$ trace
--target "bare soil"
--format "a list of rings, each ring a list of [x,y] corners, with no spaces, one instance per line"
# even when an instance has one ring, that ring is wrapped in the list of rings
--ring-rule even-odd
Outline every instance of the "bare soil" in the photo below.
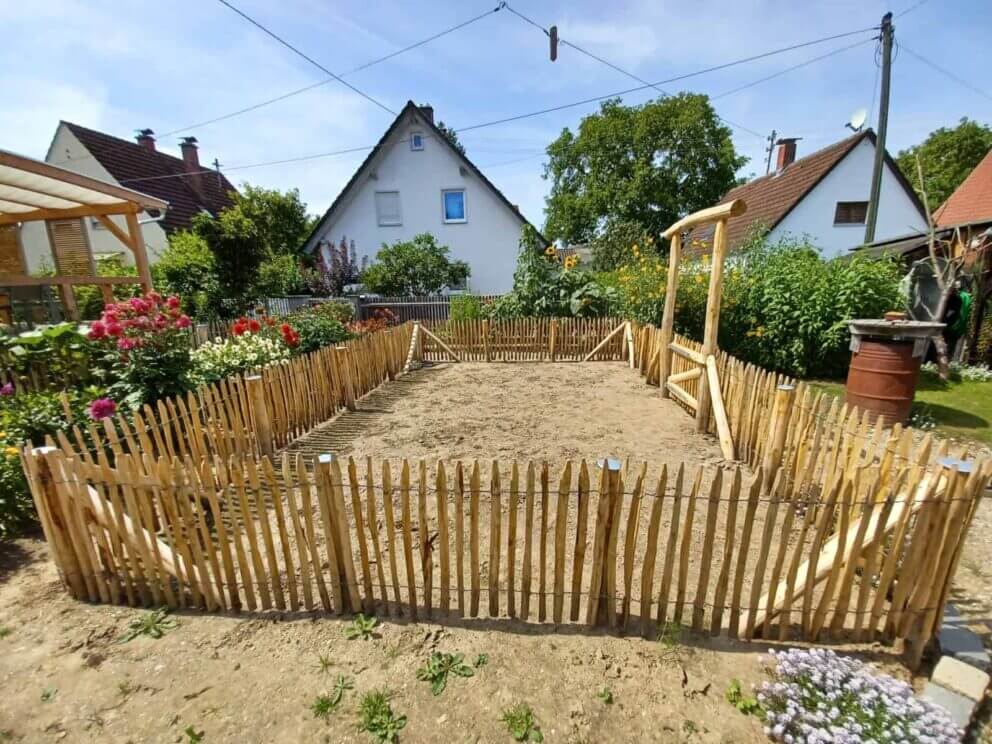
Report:
[[[0,741],[185,742],[187,726],[204,733],[203,742],[365,742],[372,738],[356,730],[359,695],[374,688],[389,688],[394,710],[409,717],[401,742],[511,742],[499,714],[517,701],[531,705],[547,742],[764,742],[760,722],[739,713],[723,699],[731,679],[739,678],[746,688],[764,678],[759,657],[767,642],[751,644],[685,633],[674,647],[636,636],[571,625],[525,623],[504,617],[411,622],[405,617],[385,616],[374,641],[345,640],[347,620],[319,613],[175,614],[180,624],[157,640],[141,637],[123,644],[119,640],[140,610],[80,603],[64,593],[42,540],[22,539],[0,547]],[[594,459],[610,454],[634,462],[716,464],[721,460],[717,441],[696,434],[691,418],[621,364],[537,364],[441,365],[408,375],[368,396],[355,413],[346,413],[299,441],[293,448],[304,453],[484,461]],[[434,650],[464,654],[470,663],[483,653],[490,659],[471,679],[454,678],[439,698],[415,674]],[[988,616],[989,586],[984,567],[992,564],[987,530],[975,527],[958,571],[976,595],[975,614]],[[317,695],[330,692],[339,673],[355,682],[327,721],[316,719],[308,708]],[[876,646],[849,649],[881,662],[888,672],[907,678],[906,670],[892,663],[889,649]],[[608,688],[614,703],[607,706],[596,695]],[[991,521],[986,503],[979,515],[985,526]],[[321,654],[333,664],[326,673],[320,670]]]

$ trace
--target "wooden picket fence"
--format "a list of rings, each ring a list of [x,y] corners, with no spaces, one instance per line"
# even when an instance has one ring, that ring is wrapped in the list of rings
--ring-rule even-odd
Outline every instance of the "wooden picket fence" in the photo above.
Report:
[[[909,429],[873,427],[866,416],[796,382],[720,353],[713,358],[739,463],[691,471],[681,462],[615,463],[339,461],[329,453],[315,462],[278,451],[379,385],[400,375],[413,359],[486,360],[622,359],[656,385],[659,329],[619,320],[530,319],[494,322],[466,321],[425,328],[409,323],[166,401],[132,417],[76,429],[48,448],[24,452],[25,469],[55,561],[71,594],[90,601],[226,610],[372,612],[420,617],[491,617],[635,628],[650,636],[660,623],[675,621],[703,631],[747,638],[905,640],[915,662],[939,625],[964,541],[992,466]],[[698,355],[699,344],[677,336],[676,344]],[[694,380],[686,378],[681,387],[692,397]],[[671,374],[687,372],[675,358]]]

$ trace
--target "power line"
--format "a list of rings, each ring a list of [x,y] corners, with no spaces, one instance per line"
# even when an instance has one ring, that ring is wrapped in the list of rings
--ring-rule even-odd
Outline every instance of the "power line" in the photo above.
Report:
[[[217,0],[223,5],[300,57],[367,100],[391,114],[396,115],[395,111],[355,86],[349,83],[320,63],[315,60],[256,20],[239,9],[227,0]]]
[[[981,89],[964,80],[953,73],[915,52],[903,43],[900,43],[900,48],[915,58],[939,72],[960,85],[992,101],[992,94]]]
[[[898,13],[895,17],[898,18],[903,16],[914,11],[923,5],[930,1],[928,0],[920,0],[913,5]]]
[[[608,67],[638,82],[653,88],[665,96],[669,96],[669,93],[657,85],[652,84],[635,74],[563,38],[559,38],[559,44],[567,46]],[[549,31],[525,15],[517,11],[511,5],[505,4],[507,10],[529,24],[549,35]],[[717,115],[718,119],[734,127],[760,138],[765,137],[754,130]]]
[[[462,127],[453,130],[459,134],[538,116],[604,100],[690,78],[794,50],[836,39],[876,30],[871,27],[795,44],[676,76],[671,78],[603,95],[595,96],[555,106]],[[376,145],[368,145],[339,150],[265,162],[228,167],[226,171],[231,171],[310,160],[372,149]],[[194,174],[182,173],[169,175],[125,180],[130,183],[174,177],[183,177]],[[209,174],[214,171],[201,171]]]

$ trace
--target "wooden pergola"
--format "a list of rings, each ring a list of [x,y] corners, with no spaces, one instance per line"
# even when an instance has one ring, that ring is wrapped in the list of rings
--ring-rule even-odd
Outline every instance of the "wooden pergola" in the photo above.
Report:
[[[79,319],[72,287],[82,285],[98,285],[106,301],[113,301],[113,285],[140,284],[147,293],[152,287],[150,268],[138,216],[143,211],[167,209],[168,203],[154,197],[0,149],[0,287],[58,286],[66,317]],[[79,220],[94,218],[132,253],[138,276],[97,276],[87,232]],[[54,276],[33,276],[29,275],[19,229],[27,222],[45,221],[56,272]],[[65,221],[75,221],[79,228],[73,229],[66,240],[57,240],[53,226],[67,226]],[[126,228],[122,229],[111,216],[124,216]]]

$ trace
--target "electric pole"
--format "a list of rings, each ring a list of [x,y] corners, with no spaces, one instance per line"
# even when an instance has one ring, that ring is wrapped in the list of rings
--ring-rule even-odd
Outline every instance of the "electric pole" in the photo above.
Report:
[[[766,149],[767,154],[766,171],[766,176],[770,171],[770,166],[777,134],[777,131],[773,129],[767,140],[768,140],[768,145]]]
[[[878,129],[876,138],[873,171],[866,223],[864,243],[869,244],[874,241],[881,187],[882,172],[885,162],[886,140],[890,87],[892,41],[894,32],[891,11],[883,16],[881,24],[881,40],[882,46],[881,65],[881,87],[878,120]]]

